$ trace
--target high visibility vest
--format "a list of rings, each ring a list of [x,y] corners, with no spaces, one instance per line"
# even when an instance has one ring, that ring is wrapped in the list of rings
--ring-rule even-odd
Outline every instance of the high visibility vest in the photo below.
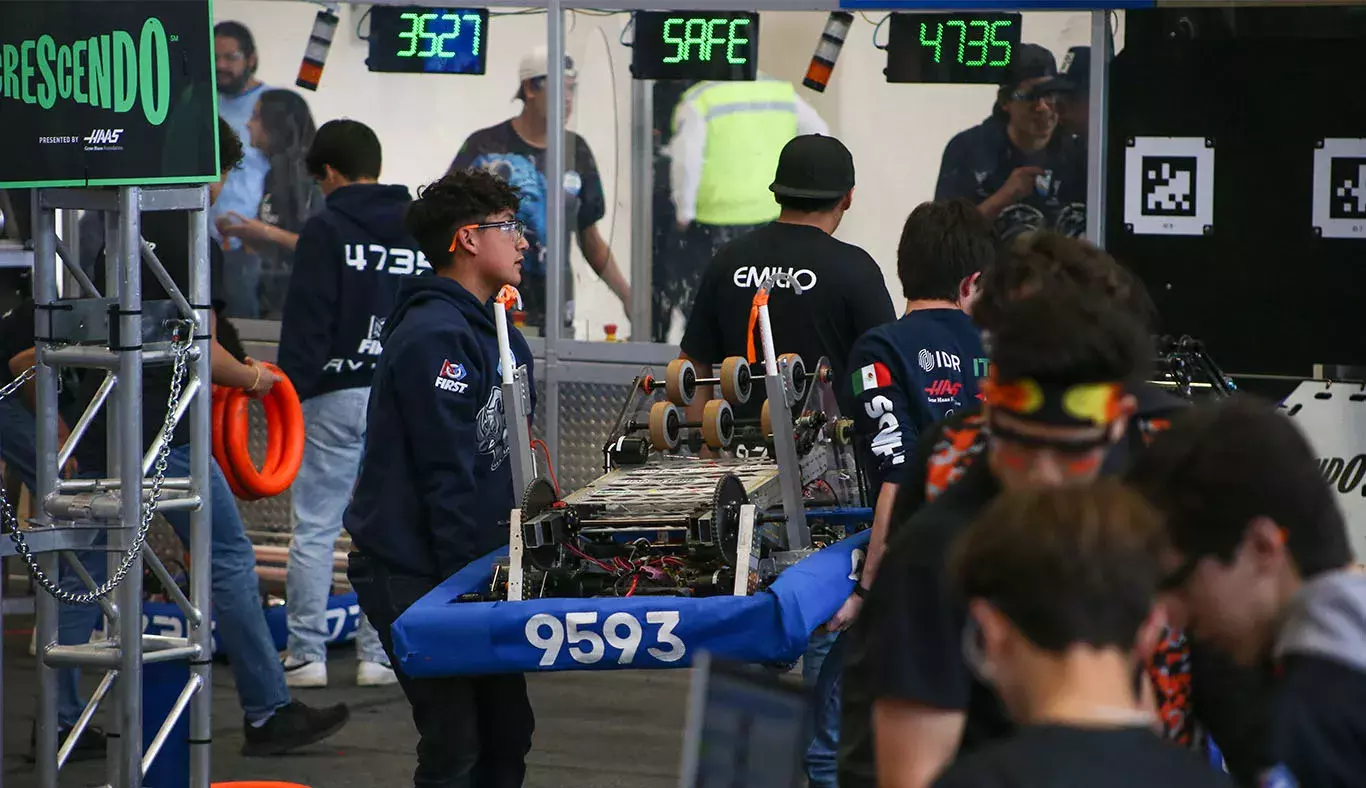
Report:
[[[755,81],[702,82],[684,94],[682,101],[694,105],[696,112],[706,123],[706,144],[695,214],[698,223],[722,226],[760,224],[775,220],[781,211],[768,187],[773,181],[781,149],[797,135],[796,92],[791,83],[782,80],[761,78]]]

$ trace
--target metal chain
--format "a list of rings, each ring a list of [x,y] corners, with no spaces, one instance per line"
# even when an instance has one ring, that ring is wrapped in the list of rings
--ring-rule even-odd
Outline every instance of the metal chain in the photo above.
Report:
[[[183,323],[184,339],[179,339],[174,334],[171,344],[174,364],[166,415],[161,432],[160,445],[149,495],[143,503],[141,521],[133,543],[126,552],[112,577],[94,590],[78,593],[63,589],[40,567],[27,544],[9,500],[0,488],[0,514],[4,527],[8,528],[17,553],[23,560],[33,578],[52,596],[62,603],[76,605],[89,605],[111,593],[123,581],[141,552],[162,492],[170,448],[175,426],[175,411],[181,394],[193,337],[192,324]],[[36,366],[29,369],[13,382],[0,389],[0,400],[10,394],[35,374]],[[121,488],[121,495],[129,494],[129,490]],[[135,494],[141,495],[141,482]]]

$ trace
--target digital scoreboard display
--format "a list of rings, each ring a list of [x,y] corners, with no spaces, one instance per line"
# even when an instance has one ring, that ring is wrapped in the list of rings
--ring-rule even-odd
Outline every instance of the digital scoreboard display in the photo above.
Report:
[[[370,11],[369,52],[366,64],[371,72],[398,73],[434,73],[480,75],[485,74],[487,59],[488,9],[373,5]]]
[[[754,80],[757,74],[759,15],[751,12],[669,12],[637,11],[634,16],[631,71],[634,78],[642,80],[690,80],[733,81]]]
[[[885,75],[888,83],[989,84],[1000,84],[1020,42],[1021,15],[1017,13],[953,13],[937,14],[899,13],[892,15],[889,26]]]

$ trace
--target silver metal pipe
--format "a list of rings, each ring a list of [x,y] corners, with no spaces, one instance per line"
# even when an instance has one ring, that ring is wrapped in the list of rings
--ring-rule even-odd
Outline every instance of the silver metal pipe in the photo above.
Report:
[[[113,669],[126,657],[121,647],[91,644],[75,645],[57,645],[49,648],[41,654],[43,661],[52,666],[73,668],[94,667]],[[144,636],[148,641],[145,645],[162,647],[140,650],[140,664],[148,664],[196,657],[203,653],[198,645],[185,643],[184,639],[176,639],[180,645],[158,644],[149,641],[154,636]]]
[[[548,347],[561,338],[572,339],[562,333],[565,304],[564,282],[570,259],[567,241],[564,191],[566,123],[565,110],[565,69],[564,16],[560,0],[547,0],[547,49],[548,61],[546,85],[547,115],[547,155],[545,167],[546,198],[546,237],[542,240],[546,250],[546,296],[545,335]]]
[[[187,379],[172,416],[174,423],[178,426],[191,405],[201,385],[201,380],[197,377],[189,377],[193,373],[187,368]],[[160,444],[160,433],[158,433],[158,440],[154,441],[144,454],[141,467],[144,475],[150,473],[154,465],[159,452]]]
[[[78,479],[76,480],[62,480],[58,482],[58,490],[62,493],[72,493],[117,490],[121,489],[121,479]],[[163,483],[163,490],[182,490],[187,491],[191,489],[191,480],[187,477],[166,477]],[[144,479],[143,490],[149,489],[152,485],[152,479]]]
[[[121,362],[119,354],[100,347],[72,345],[58,348],[49,347],[41,352],[44,362],[60,366],[77,366],[111,370],[120,368]],[[170,363],[174,358],[173,351],[168,347],[150,347],[142,351],[143,361],[148,364],[157,363]],[[138,332],[131,336],[142,337],[140,316],[135,316],[138,321],[134,326]]]
[[[80,441],[85,435],[91,423],[98,413],[100,408],[105,407],[108,397],[113,390],[118,378],[113,372],[108,372],[89,405],[85,409],[77,423],[72,429],[65,444],[61,446],[57,464],[57,468],[64,468]]]
[[[167,739],[194,696],[203,688],[202,678],[193,674],[180,693],[159,730],[145,753],[142,763],[142,770],[144,777]]]
[[[1090,80],[1087,152],[1087,174],[1086,237],[1097,246],[1104,248],[1106,240],[1105,233],[1107,178],[1106,168],[1108,152],[1108,75],[1112,56],[1110,10],[1092,10]]]
[[[166,593],[183,613],[187,619],[187,623],[191,628],[199,626],[202,621],[202,617],[199,610],[194,608],[179,586],[171,576],[163,563],[150,546],[144,543],[142,550],[144,560],[151,569],[161,583]]]
[[[56,240],[56,249],[60,259],[67,272],[77,284],[85,297],[100,298],[101,293],[80,265],[79,254],[79,229],[76,229],[74,234],[68,234],[69,244],[60,239]],[[75,214],[69,209],[63,213],[70,214]],[[73,294],[67,293],[66,298],[73,298]]]
[[[113,207],[104,211],[105,237],[104,294],[116,299],[121,291],[123,238],[125,230],[122,220],[123,213],[119,209],[119,189],[104,190]],[[120,710],[123,695],[116,688],[111,688],[107,701],[109,711],[105,720],[106,732],[110,737],[107,745],[105,766],[106,778],[111,786],[119,786],[117,748],[124,727]],[[127,428],[120,423],[120,412],[115,401],[106,404],[105,437],[106,476],[118,476],[120,466],[119,437]],[[116,570],[119,559],[116,553],[110,552],[106,557],[106,570],[111,576]],[[106,621],[104,630],[108,638],[118,638],[118,622]]]
[[[121,492],[97,492],[93,493],[62,494],[54,493],[44,500],[44,508],[49,514],[61,520],[90,521],[110,523],[119,523],[126,503]],[[162,498],[156,503],[155,512],[192,511],[201,506],[197,496],[186,491],[164,491]],[[136,531],[139,526],[133,523],[126,528]]]
[[[98,586],[74,551],[60,551],[61,558],[71,569],[88,589],[95,590]],[[118,619],[117,607],[110,601],[107,595],[98,599],[97,603],[101,608],[107,620],[113,621]]]
[[[118,353],[120,359],[116,417],[109,420],[122,426],[117,446],[118,472],[109,474],[122,479],[122,489],[142,491],[143,353],[140,344],[130,344],[142,336],[140,187],[131,186],[119,188],[119,217],[122,227],[116,254],[105,258],[119,270],[119,333],[126,345]],[[119,751],[111,754],[111,784],[117,788],[137,788],[141,785],[142,735],[142,564],[140,551],[134,555],[127,574],[116,590],[120,619],[116,628],[120,679],[118,689]],[[119,546],[125,551],[132,549],[142,518],[142,495],[122,495],[123,526]]]
[[[685,532],[689,529],[684,526],[652,526],[641,525],[637,526],[628,526],[616,528],[585,528],[580,530],[579,533],[586,534],[619,534],[634,531],[638,531],[655,533],[662,532]]]
[[[191,565],[198,567],[211,567],[212,480],[211,375],[210,340],[203,338],[194,340],[193,378],[197,385],[190,413],[190,475],[201,506],[190,514],[190,545]],[[198,613],[199,624],[188,628],[187,636],[200,650],[200,656],[190,661],[190,673],[201,683],[189,706],[190,788],[210,788],[212,682],[211,571],[197,571],[190,574],[190,603]],[[190,257],[188,295],[193,304],[206,307],[211,301],[208,216],[205,210],[189,213]],[[205,337],[209,334],[210,316],[208,307],[195,310],[195,335]]]
[[[190,304],[158,258],[151,244],[142,238],[141,245],[143,261],[147,264],[148,268],[186,319],[192,318],[194,314]]]
[[[631,326],[630,339],[635,342],[652,342],[653,304],[652,274],[653,270],[653,178],[654,172],[653,81],[631,80],[631,154],[630,196],[632,201],[631,220],[631,254],[629,272],[632,297],[630,316]]]
[[[47,333],[46,318],[41,307],[57,300],[55,230],[55,217],[52,210],[41,206],[44,189],[32,192],[31,228],[35,246],[35,256],[32,275],[34,302],[39,307],[35,315],[38,355],[35,384],[37,490],[32,491],[41,499],[53,491],[58,474],[58,395],[56,369],[41,360],[41,355],[48,342],[42,339]],[[40,660],[37,671],[39,691],[35,737],[36,769],[40,788],[56,788],[58,767],[57,675],[51,668]],[[53,595],[40,591],[35,600],[37,648],[41,649],[57,642],[59,606]],[[48,552],[37,557],[39,566],[51,579],[59,578],[57,556]],[[40,512],[38,517],[47,523],[50,519]]]
[[[91,697],[66,738],[62,743],[57,756],[57,770],[64,766],[76,744],[85,731],[101,703],[108,694],[118,674],[117,671],[106,671],[95,691]]]

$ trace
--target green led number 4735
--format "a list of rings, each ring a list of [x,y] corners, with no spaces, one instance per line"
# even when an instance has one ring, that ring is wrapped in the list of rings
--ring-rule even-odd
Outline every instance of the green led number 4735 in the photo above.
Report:
[[[691,18],[672,17],[663,22],[663,43],[676,47],[673,54],[662,58],[663,63],[674,63],[689,62],[693,60],[693,48],[696,44],[696,59],[705,62],[712,60],[713,48],[724,45],[726,59],[729,64],[743,65],[749,62],[748,56],[743,50],[749,43],[749,39],[743,36],[751,20],[743,18],[732,19],[695,17]],[[742,53],[737,56],[736,48],[742,48]]]
[[[920,45],[934,48],[934,63],[939,64],[943,55],[945,28],[956,29],[957,44],[956,63],[971,67],[989,66],[1000,67],[1010,65],[1012,50],[1010,42],[997,40],[996,31],[1000,28],[1007,28],[1014,24],[1014,20],[950,20],[945,22],[933,23],[935,28],[933,38],[928,34],[931,23],[921,22],[919,34]],[[970,49],[976,50],[972,57],[967,57]]]

